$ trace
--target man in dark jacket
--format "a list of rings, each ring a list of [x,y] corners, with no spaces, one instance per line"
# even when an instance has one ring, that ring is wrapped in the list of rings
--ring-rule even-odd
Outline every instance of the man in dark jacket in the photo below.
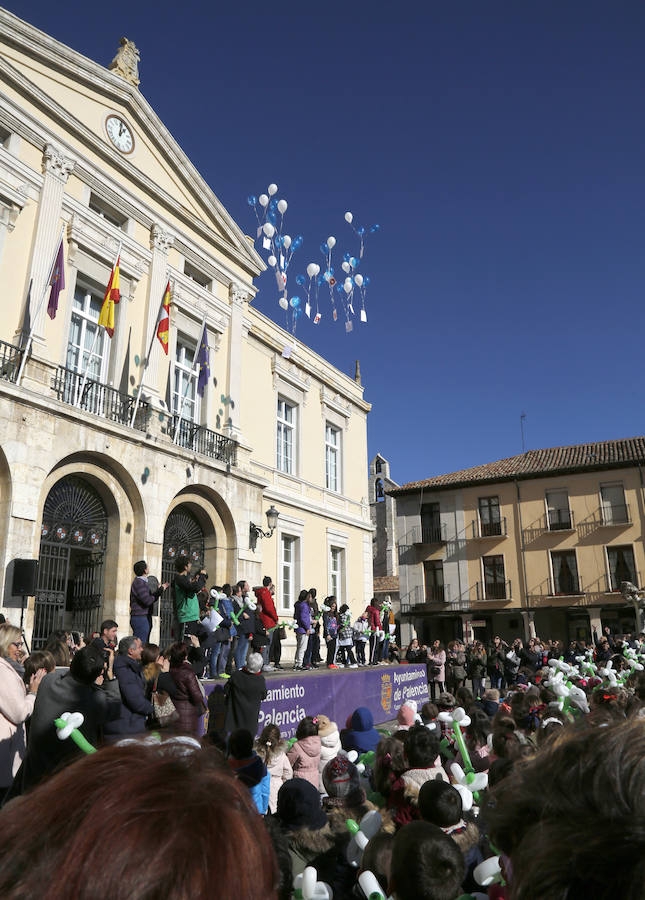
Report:
[[[235,672],[227,682],[224,691],[226,699],[226,708],[225,731],[230,733],[238,729],[245,729],[255,736],[257,732],[260,706],[267,693],[265,679],[262,673],[262,655],[255,653],[250,653],[245,667]]]
[[[153,711],[152,704],[145,696],[145,683],[142,672],[141,664],[142,644],[138,637],[128,636],[121,639],[117,656],[114,663],[114,673],[117,679],[122,703],[119,717],[105,725],[105,734],[112,738],[144,732],[146,719]]]
[[[174,638],[176,642],[186,639],[186,635],[195,634],[205,639],[208,635],[208,631],[200,624],[200,611],[198,595],[204,587],[208,576],[204,569],[201,569],[197,575],[191,577],[191,560],[186,556],[180,556],[175,563],[176,574],[173,580],[175,619],[173,623]]]
[[[155,602],[168,587],[168,583],[163,583],[153,590],[148,580],[149,571],[146,561],[142,560],[135,563],[134,568],[135,577],[131,585],[130,600],[130,623],[134,636],[140,638],[143,645],[148,642],[152,625],[152,610]]]
[[[95,746],[100,740],[102,726],[119,716],[121,702],[116,679],[104,683],[104,655],[100,649],[90,645],[78,651],[73,658],[68,671],[56,670],[45,676],[40,684],[30,724],[27,752],[7,799],[25,792],[35,786],[46,776],[82,755],[76,744],[70,739],[62,740],[58,739],[54,720],[66,712],[81,712],[85,718],[79,729],[88,741]]]

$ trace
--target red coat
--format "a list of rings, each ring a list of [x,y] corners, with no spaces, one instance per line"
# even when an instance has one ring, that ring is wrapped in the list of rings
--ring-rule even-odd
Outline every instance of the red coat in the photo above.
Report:
[[[278,617],[273,598],[268,587],[264,587],[254,589],[259,603],[259,613],[261,621],[267,631],[275,626],[278,621]]]
[[[369,628],[374,631],[381,629],[381,625],[380,612],[378,608],[369,604],[366,610],[368,616],[368,620]]]

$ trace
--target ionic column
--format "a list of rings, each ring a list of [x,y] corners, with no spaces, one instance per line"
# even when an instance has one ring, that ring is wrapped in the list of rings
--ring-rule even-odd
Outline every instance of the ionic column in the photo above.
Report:
[[[240,416],[243,338],[243,319],[246,305],[250,295],[241,285],[233,283],[230,288],[231,310],[229,329],[228,379],[227,384],[228,395],[231,401],[227,407],[230,421],[226,423],[225,432],[233,439],[240,440],[241,434],[241,421]]]
[[[161,346],[157,347],[152,339],[153,333],[155,329],[163,295],[168,279],[168,253],[174,242],[174,236],[165,231],[159,224],[153,224],[151,229],[150,246],[152,253],[152,258],[149,271],[147,306],[147,323],[145,329],[141,359],[145,358],[152,341],[152,349],[144,379],[144,389],[145,393],[154,397],[159,397],[159,361],[162,354]]]
[[[75,166],[75,161],[67,157],[52,144],[47,144],[43,152],[42,167],[44,177],[40,193],[30,275],[31,287],[29,314],[34,326],[34,336],[42,340],[45,309],[44,303],[34,323],[33,319],[43,295],[52,262],[57,249],[55,245],[60,233],[60,223],[63,196],[66,183]]]

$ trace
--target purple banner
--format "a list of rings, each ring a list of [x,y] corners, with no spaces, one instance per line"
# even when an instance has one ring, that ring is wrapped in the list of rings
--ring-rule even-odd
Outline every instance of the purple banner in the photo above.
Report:
[[[279,726],[283,739],[294,737],[298,722],[306,715],[324,714],[337,724],[340,729],[344,728],[347,719],[359,705],[369,708],[377,725],[395,718],[398,711],[406,700],[415,700],[419,708],[429,699],[425,665],[400,665],[402,666],[375,667],[349,672],[327,672],[280,678],[273,676],[267,678],[267,697],[261,706],[258,724],[258,734],[269,721]],[[223,696],[209,697],[213,692],[223,695],[223,683],[217,682],[204,685],[209,701],[210,715],[214,715],[220,728],[223,726]]]

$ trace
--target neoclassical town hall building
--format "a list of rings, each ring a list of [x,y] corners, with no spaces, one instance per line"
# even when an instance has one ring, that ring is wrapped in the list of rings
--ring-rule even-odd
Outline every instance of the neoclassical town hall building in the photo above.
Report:
[[[211,583],[273,575],[280,613],[288,615],[301,587],[316,586],[323,596],[330,591],[359,609],[372,594],[372,536],[367,495],[366,403],[360,381],[339,371],[298,341],[290,360],[282,355],[289,335],[253,307],[254,279],[264,269],[261,258],[139,92],[137,47],[125,39],[109,69],[97,64],[5,11],[0,11],[0,279],[3,315],[0,324],[0,595],[2,612],[17,623],[21,600],[11,595],[14,559],[39,559],[37,590],[27,603],[26,632],[38,647],[55,626],[92,630],[103,617],[114,617],[126,634],[132,563],[146,557],[152,572],[167,579],[177,555],[184,552],[208,569]],[[96,328],[104,293],[119,246],[121,299],[112,340]],[[41,304],[62,232],[66,282],[54,320]],[[145,373],[143,368],[168,278],[173,284],[168,355],[154,342]],[[193,374],[204,319],[210,348],[210,376],[202,398],[197,391]],[[168,635],[170,597],[165,596],[160,611],[161,639]],[[33,328],[33,349],[18,380],[25,338]],[[265,513],[272,507],[280,514],[270,537]],[[143,377],[142,399],[134,416],[135,393]]]

